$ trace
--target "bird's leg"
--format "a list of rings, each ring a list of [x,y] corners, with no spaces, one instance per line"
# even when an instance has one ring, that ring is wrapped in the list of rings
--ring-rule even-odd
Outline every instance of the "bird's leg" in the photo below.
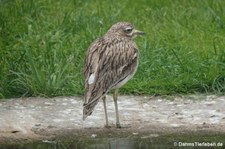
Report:
[[[118,93],[119,89],[115,89],[113,96],[115,106],[116,118],[116,126],[117,128],[121,128],[120,122],[119,121],[119,117],[118,106],[117,102],[118,98]]]
[[[105,115],[106,124],[105,127],[108,128],[109,128],[108,121],[107,109],[106,104],[106,96],[104,96],[102,97],[104,109]]]

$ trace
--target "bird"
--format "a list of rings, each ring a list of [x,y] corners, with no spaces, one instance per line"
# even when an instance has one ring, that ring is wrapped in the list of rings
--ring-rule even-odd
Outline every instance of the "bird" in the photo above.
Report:
[[[119,89],[131,79],[134,75],[137,69],[138,65],[139,54],[139,50],[134,40],[136,36],[146,34],[142,31],[136,30],[133,24],[128,22],[118,22],[110,27],[106,34],[99,38],[94,41],[89,47],[86,54],[84,62],[84,71],[83,69],[84,77],[84,86],[85,90],[84,92],[83,115],[83,120],[84,120],[91,115],[95,107],[100,99],[102,99],[104,108],[105,118],[106,122],[105,127],[109,127],[106,103],[106,95],[109,91],[114,90],[113,97],[114,104],[115,108],[116,118],[116,127],[121,128],[119,117],[118,104],[117,102]]]

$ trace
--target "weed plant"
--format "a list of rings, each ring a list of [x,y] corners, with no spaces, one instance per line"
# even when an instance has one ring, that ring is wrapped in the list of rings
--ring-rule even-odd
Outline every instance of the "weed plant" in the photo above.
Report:
[[[0,0],[0,98],[5,98],[25,96],[58,96],[83,95],[83,80],[82,71],[85,53],[91,42],[105,33],[109,28],[113,24],[120,21],[129,21],[136,25],[136,28],[145,31],[146,36],[136,39],[138,45],[140,50],[140,61],[138,70],[134,78],[121,89],[121,94],[155,94],[160,95],[164,94],[189,93],[193,93],[197,92],[223,94],[225,94],[225,1],[221,0],[123,0],[92,0]]]

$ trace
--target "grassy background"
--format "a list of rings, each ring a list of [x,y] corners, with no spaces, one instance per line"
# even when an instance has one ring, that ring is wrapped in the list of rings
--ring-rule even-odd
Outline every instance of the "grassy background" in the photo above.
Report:
[[[136,25],[137,28],[146,32],[146,36],[141,38],[136,39],[141,54],[140,59],[140,64],[137,73],[133,79],[120,90],[124,94],[169,94],[180,93],[207,92],[225,94],[225,0],[219,0],[123,0],[91,0],[0,0],[0,98],[4,98],[24,96],[50,96],[83,95],[83,83],[82,70],[85,52],[92,41],[105,33],[112,24],[121,21],[129,21]]]

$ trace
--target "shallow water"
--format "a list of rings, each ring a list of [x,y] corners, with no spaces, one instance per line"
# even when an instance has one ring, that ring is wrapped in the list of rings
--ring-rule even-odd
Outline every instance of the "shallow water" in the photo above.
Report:
[[[12,149],[10,148],[17,149],[146,149],[157,148],[157,149],[174,148],[225,148],[225,135],[212,135],[214,136],[206,135],[198,135],[172,136],[168,136],[170,135],[164,136],[153,135],[149,136],[136,137],[118,138],[82,138],[81,139],[75,138],[71,139],[62,138],[64,139],[49,140],[45,140],[24,144],[5,145],[0,148],[7,149]]]

